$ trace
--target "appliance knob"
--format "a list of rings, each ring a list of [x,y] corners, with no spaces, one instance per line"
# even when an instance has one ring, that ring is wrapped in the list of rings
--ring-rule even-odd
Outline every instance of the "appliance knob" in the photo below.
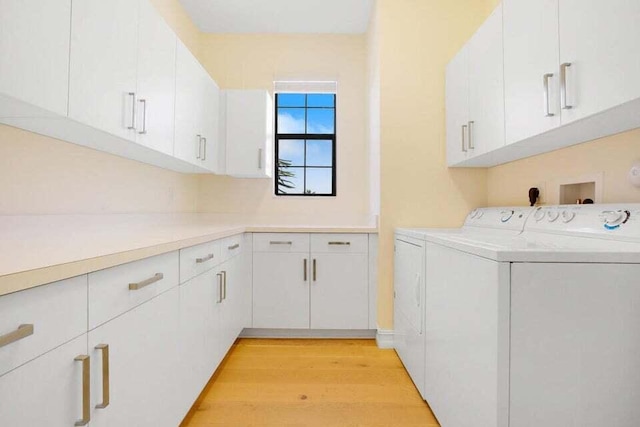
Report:
[[[540,208],[539,208],[535,211],[534,215],[534,219],[539,222],[540,221],[544,218],[545,214],[545,212]]]
[[[477,209],[476,212],[475,217],[476,219],[480,219],[483,216],[484,212],[482,209]]]
[[[562,221],[565,223],[567,223],[571,221],[575,218],[576,215],[575,212],[571,211],[565,211],[567,210],[563,211],[561,215],[562,217]]]
[[[549,211],[548,210],[547,215],[548,222],[553,222],[557,220],[559,216],[559,213],[556,211]]]
[[[625,214],[621,211],[604,211],[602,213],[604,217],[604,221],[605,225],[618,225],[622,223],[625,219]]]
[[[502,223],[505,223],[509,221],[513,216],[515,212],[512,210],[506,210],[501,212],[501,217],[500,219]]]

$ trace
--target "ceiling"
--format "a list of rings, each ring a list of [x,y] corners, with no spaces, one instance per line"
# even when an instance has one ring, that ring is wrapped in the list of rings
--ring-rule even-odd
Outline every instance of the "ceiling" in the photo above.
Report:
[[[179,0],[201,31],[211,33],[312,33],[357,34],[366,32],[374,0]]]

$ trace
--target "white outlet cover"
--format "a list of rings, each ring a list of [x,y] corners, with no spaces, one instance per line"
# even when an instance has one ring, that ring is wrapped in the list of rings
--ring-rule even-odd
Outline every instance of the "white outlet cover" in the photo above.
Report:
[[[635,162],[632,166],[629,172],[628,176],[630,183],[636,187],[640,187],[640,162]]]

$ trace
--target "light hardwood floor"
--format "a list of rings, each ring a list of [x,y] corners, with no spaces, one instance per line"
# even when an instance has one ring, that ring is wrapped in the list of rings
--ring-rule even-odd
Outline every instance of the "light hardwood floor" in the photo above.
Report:
[[[412,427],[416,426],[434,427],[438,424],[426,403],[422,400],[394,351],[378,349],[374,340],[288,340],[242,339],[236,343],[183,422],[182,427],[228,426],[235,427],[259,426],[263,427],[306,426],[374,427],[391,426]]]

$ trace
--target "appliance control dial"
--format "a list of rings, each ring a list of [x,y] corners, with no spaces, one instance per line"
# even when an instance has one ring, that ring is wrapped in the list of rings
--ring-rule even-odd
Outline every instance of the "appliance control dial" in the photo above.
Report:
[[[553,222],[557,220],[559,216],[559,212],[554,210],[551,210],[547,212],[547,218],[548,222]]]
[[[500,217],[501,222],[505,223],[509,221],[513,216],[515,212],[512,210],[506,210],[501,212],[501,219]]]
[[[534,219],[538,222],[542,220],[545,216],[545,212],[540,208],[539,208],[535,211],[534,215]]]
[[[616,211],[603,211],[601,215],[602,215],[604,222],[605,228],[610,229],[614,229],[620,227],[620,225],[626,223],[630,216],[630,211],[625,211],[620,210]]]
[[[476,209],[475,219],[479,219],[484,215],[484,211],[481,209]]]
[[[566,210],[561,213],[562,219],[562,220],[564,223],[568,223],[574,219],[576,215],[575,212]]]

